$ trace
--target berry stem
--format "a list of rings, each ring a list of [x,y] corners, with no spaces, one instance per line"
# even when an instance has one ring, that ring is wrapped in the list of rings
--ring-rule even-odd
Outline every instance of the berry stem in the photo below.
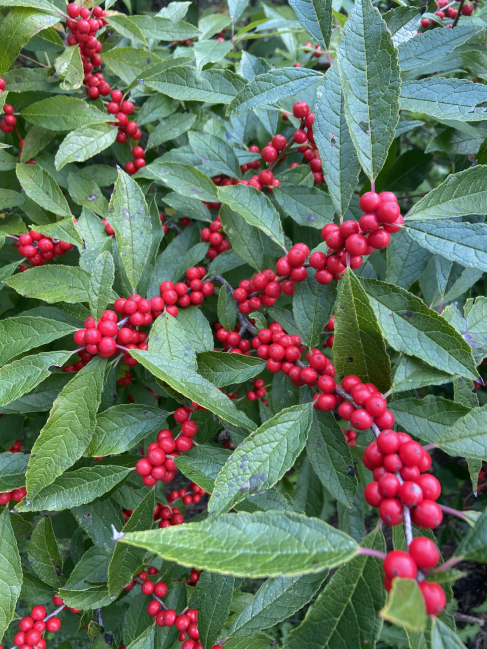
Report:
[[[239,319],[241,326],[240,335],[242,336],[244,332],[248,330],[252,335],[256,336],[258,333],[258,331],[241,312],[237,305],[237,315]],[[232,295],[234,290],[227,280],[220,275],[214,275],[206,278],[205,277],[205,281],[216,281],[220,284],[225,286],[231,291]]]
[[[287,154],[292,147],[294,143],[294,141],[292,137],[291,137],[287,143],[285,147],[278,155],[274,161],[268,165],[267,169],[271,171],[275,168],[282,158],[283,157]]]
[[[387,555],[386,554],[374,549],[362,547],[360,547],[358,553],[360,555],[366,555],[375,557],[383,560],[385,559]]]
[[[435,444],[431,444],[423,446],[423,450],[424,450],[428,451],[438,447],[437,446],[436,444]]]
[[[452,29],[454,29],[458,23],[460,18],[465,1],[466,0],[460,0],[460,2],[452,27]]]
[[[441,565],[425,572],[428,574],[444,571],[449,569],[453,567],[462,560],[462,557],[452,557],[449,559]]]
[[[445,512],[453,515],[458,517],[465,521],[468,521],[468,519],[463,512],[460,511],[441,504],[439,506],[441,510]]]
[[[50,67],[46,65],[41,63],[38,61],[27,56],[23,54],[19,54],[19,56],[36,64],[44,68],[48,69]]]

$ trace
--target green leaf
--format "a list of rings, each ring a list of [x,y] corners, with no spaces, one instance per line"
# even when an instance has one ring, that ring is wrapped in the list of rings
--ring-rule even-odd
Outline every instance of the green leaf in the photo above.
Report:
[[[438,369],[454,374],[458,374],[475,380],[477,374],[471,351],[461,336],[439,315],[425,306],[419,298],[394,285],[370,279],[362,279],[362,284],[369,299],[385,338],[395,350],[420,358]]]
[[[387,392],[391,386],[391,366],[384,339],[373,309],[367,295],[360,282],[351,270],[346,270],[340,285],[340,292],[335,316],[333,352],[334,362],[338,373],[343,375],[354,374],[360,377],[362,381],[374,383],[382,393]]]
[[[12,358],[28,351],[36,347],[46,344],[75,332],[76,328],[65,323],[40,317],[24,316],[16,316],[18,317],[6,318],[0,322],[0,365],[2,365]]]
[[[108,211],[108,203],[99,186],[93,181],[77,173],[70,173],[68,177],[68,190],[70,195],[74,202],[86,208],[104,218],[106,218]],[[81,235],[80,223],[78,220],[77,228]],[[91,243],[100,242],[100,237]],[[104,227],[102,224],[103,233],[105,233]]]
[[[29,198],[45,209],[58,215],[70,217],[71,211],[67,202],[58,185],[49,173],[39,166],[24,164],[18,164],[16,170],[17,176],[22,187]]]
[[[244,11],[248,3],[248,0],[228,0],[229,12],[233,23],[237,22],[240,17]],[[244,50],[241,54],[245,54]]]
[[[8,71],[19,55],[22,49],[34,35],[45,29],[54,25],[59,22],[59,15],[53,16],[43,12],[37,2],[35,8],[19,6],[23,3],[14,3],[18,5],[10,11],[3,21],[0,27],[0,42],[2,45],[0,49],[0,76]],[[50,10],[51,4],[46,2],[46,9]]]
[[[251,514],[227,514],[217,517],[213,516],[202,522],[185,524],[167,529],[132,533],[124,536],[122,542],[145,548],[179,564],[226,574],[249,577],[281,576],[284,572],[288,576],[320,572],[350,559],[357,553],[357,545],[349,536],[317,519],[309,519],[303,515],[271,511]]]
[[[210,582],[206,593],[201,602],[199,610],[201,617],[199,617],[199,639],[204,649],[211,649],[216,642],[229,614],[235,581],[234,576],[204,572],[205,576]]]
[[[308,267],[308,272],[307,279],[303,282],[296,283],[293,301],[293,312],[296,323],[304,343],[310,348],[315,347],[319,344],[320,336],[329,320],[335,304],[337,287],[335,283],[324,285],[318,283],[315,278],[316,271]]]
[[[453,629],[446,625],[442,620],[435,616],[432,617],[431,644],[432,649],[466,649],[466,646],[460,639]]]
[[[282,99],[302,93],[312,85],[320,83],[323,79],[323,75],[319,72],[310,69],[290,67],[270,70],[257,76],[240,91],[235,98],[231,100],[226,112],[227,115],[236,115],[255,108],[274,104]]]
[[[9,286],[25,297],[29,297],[43,300],[49,303],[54,303],[62,301],[69,303],[88,302],[89,274],[80,268],[72,266],[54,265],[46,266],[30,268],[28,272],[17,274],[4,282]]]
[[[48,368],[53,365],[60,367],[71,357],[73,351],[61,351],[59,352],[45,352],[23,358],[3,366],[0,370],[0,406],[4,406],[19,398],[33,389],[52,374]]]
[[[464,312],[466,317],[462,317],[452,304],[444,310],[444,316],[465,338],[472,349],[472,352],[478,364],[487,354],[487,299],[483,297],[478,297],[475,301],[468,299],[465,305]]]
[[[126,38],[142,44],[147,47],[148,43],[141,30],[129,16],[123,15],[114,15],[107,18],[108,24],[117,32]]]
[[[423,66],[446,56],[455,49],[474,36],[478,32],[479,27],[475,25],[464,26],[458,25],[459,29],[455,28],[453,35],[442,29],[432,30],[418,35],[406,42],[399,44],[398,48],[399,56],[399,64],[402,72],[415,70]]]
[[[19,192],[12,190],[4,189],[0,189],[0,209],[5,210],[14,207],[20,206],[24,203],[25,197]]]
[[[233,297],[232,290],[224,285],[220,289],[217,306],[217,312],[219,321],[226,330],[232,332],[235,326],[237,318],[237,308],[236,303]]]
[[[239,636],[256,633],[271,627],[296,613],[315,596],[328,574],[328,570],[319,573],[294,577],[281,576],[268,580],[260,587],[251,603],[240,613],[233,623],[230,632],[232,636]]]
[[[115,231],[116,240],[126,274],[131,286],[135,290],[143,272],[147,259],[147,251],[152,240],[152,226],[148,207],[141,189],[134,179],[119,168],[117,181],[110,201],[108,221]]]
[[[155,179],[161,181],[179,194],[204,201],[214,202],[218,198],[216,186],[205,174],[198,169],[189,165],[173,162],[159,162],[152,164],[145,168]]]
[[[465,416],[458,420],[445,431],[441,435],[435,442],[442,450],[451,455],[464,457],[475,458],[482,460],[487,461],[487,406],[482,406],[484,407],[471,409]]]
[[[91,270],[88,291],[90,310],[93,317],[98,321],[101,317],[112,297],[112,287],[115,277],[115,269],[112,256],[107,250],[97,257]]]
[[[336,572],[316,601],[308,610],[304,621],[290,632],[284,644],[285,649],[300,649],[304,647],[316,649],[338,649],[345,646],[350,647],[368,646],[374,647],[378,639],[382,624],[377,614],[385,602],[385,591],[382,582],[383,578],[382,563],[379,559],[366,555],[356,557]],[[385,551],[385,543],[381,530],[375,530],[365,538],[363,545],[367,547],[374,547],[380,551]]]
[[[403,228],[391,238],[391,242],[387,249],[387,262],[386,281],[401,287],[407,289],[418,279],[427,266],[432,254],[421,246],[408,235],[407,229]]]
[[[259,271],[264,270],[265,266],[264,255],[266,251],[264,240],[264,234],[258,229],[250,225],[236,212],[231,209],[226,205],[222,205],[220,209],[220,216],[224,231],[229,237],[232,243],[232,247],[242,260]],[[220,259],[220,256],[215,259]]]
[[[313,420],[313,411],[310,403],[287,408],[266,422],[237,448],[218,476],[208,507],[209,514],[217,514],[227,511],[234,505],[250,495],[270,488],[292,467],[299,454],[303,449]]]
[[[90,441],[95,427],[96,412],[100,403],[105,375],[106,360],[96,356],[84,367],[80,370],[62,390],[57,398],[49,417],[34,444],[27,474],[27,488],[29,499],[33,500],[36,496],[82,456]]]
[[[207,254],[209,248],[209,244],[204,242],[200,242],[188,250],[181,261],[176,272],[176,276],[178,279],[183,275],[184,275],[189,268],[195,266],[200,262],[204,260]]]
[[[279,215],[268,198],[263,193],[251,186],[239,184],[234,186],[220,187],[218,190],[219,199],[244,218],[249,225],[256,227],[266,234],[272,241],[284,247],[284,237],[280,220]]]
[[[418,201],[407,214],[407,226],[412,221],[425,221],[435,219],[442,219],[473,214],[482,214],[483,205],[487,195],[485,185],[487,178],[487,166],[478,165],[457,173],[449,175],[446,180]],[[426,225],[424,222],[418,225]]]
[[[56,169],[60,170],[67,164],[71,162],[82,162],[94,156],[107,148],[115,142],[118,131],[118,129],[108,124],[92,124],[72,131],[67,135],[59,147],[55,159]]]
[[[321,229],[327,224],[333,221],[334,213],[334,209],[328,195],[321,190],[315,187],[298,186],[284,183],[278,188],[273,189],[273,195],[284,213],[289,216],[300,225]]]
[[[143,564],[146,551],[117,542],[108,569],[108,591],[110,595],[118,595],[123,589],[132,579],[134,574],[139,566]],[[152,528],[154,516],[155,498],[153,490],[150,490],[134,510],[124,529],[126,532],[130,532]]]
[[[216,387],[194,371],[181,367],[181,365],[169,362],[162,356],[148,351],[132,350],[131,355],[135,358],[154,375],[185,396],[193,400],[201,406],[206,408],[226,421],[237,426],[242,426],[249,430],[253,430],[257,427],[244,413],[239,411],[231,400]]]
[[[240,384],[260,374],[265,368],[265,361],[255,357],[250,357],[240,354],[233,354],[215,351],[207,351],[202,353],[198,354],[198,373],[217,387],[222,387],[233,384]]]
[[[70,243],[80,248],[84,247],[83,241],[79,235],[74,224],[74,220],[72,216],[67,217],[54,223],[36,225],[35,230],[49,237]]]
[[[109,562],[111,557],[111,553],[101,547],[93,546],[86,551],[78,562],[74,567],[67,581],[64,585],[65,590],[80,590],[86,586],[86,582],[105,582],[107,579],[107,571]]]
[[[476,561],[480,563],[485,563],[487,555],[487,510],[484,510],[480,517],[472,528],[470,528],[462,538],[460,543],[456,551],[455,555],[470,560]]]
[[[150,333],[149,342],[149,352],[162,356],[168,359],[171,363],[180,365],[181,367],[196,371],[197,366],[196,357],[196,353],[184,329],[176,318],[164,311],[156,320],[153,325]]]
[[[400,71],[397,58],[397,53],[386,25],[379,12],[369,0],[361,0],[355,3],[343,30],[338,49],[337,57],[345,104],[344,110],[349,132],[362,167],[371,180],[375,179],[385,163],[389,148],[395,136],[394,132],[399,116]]]
[[[96,585],[80,590],[66,590],[62,587],[58,592],[59,595],[68,606],[75,608],[79,607],[80,609],[89,610],[108,606],[112,601],[112,597],[109,596],[106,585]]]
[[[61,511],[65,509],[71,509],[92,501],[106,493],[112,489],[129,475],[133,469],[118,466],[101,465],[74,470],[64,473],[55,479],[52,483],[45,487],[32,498],[24,501],[17,509],[22,512],[50,510],[48,511]],[[33,468],[29,468],[27,475],[31,472]]]
[[[91,105],[79,99],[62,95],[56,95],[32,104],[22,110],[21,114],[27,121],[43,128],[57,132],[70,131],[91,124],[97,124],[107,122],[112,119],[107,113],[101,111],[93,105]],[[76,46],[69,49],[80,50]]]
[[[228,638],[225,642],[227,646],[227,649],[269,649],[274,645],[275,641],[273,638],[263,633],[257,633],[250,636]]]
[[[13,401],[6,406],[0,407],[0,412],[4,414],[9,414],[39,412],[44,412],[51,409],[54,401],[62,388],[71,378],[69,374],[61,373],[52,374],[46,379],[44,379],[40,385],[32,390],[29,394]]]
[[[7,452],[3,453],[0,453],[0,490],[4,492],[19,488],[25,485],[25,474],[27,469],[27,465],[29,457],[21,453],[16,453]]]
[[[56,73],[59,78],[63,80],[60,85],[60,88],[64,90],[72,90],[80,88],[83,82],[84,72],[79,47],[75,45],[67,48],[65,50],[54,62]]]
[[[332,28],[332,3],[328,0],[290,0],[290,5],[294,10],[296,16],[304,28],[312,38],[315,41],[324,49],[328,49],[330,41]]]
[[[0,580],[4,586],[0,589],[0,641],[3,637],[4,633],[8,627],[14,616],[16,603],[21,591],[22,581],[23,576],[20,557],[15,536],[12,527],[9,510],[6,506],[0,516]]]
[[[420,245],[434,254],[438,254],[456,263],[485,272],[487,268],[486,254],[487,250],[487,227],[482,223],[473,224],[447,221],[439,222],[427,222],[421,223],[413,221],[405,223],[404,228],[408,235]]]
[[[233,48],[232,42],[220,42],[212,40],[195,43],[193,47],[195,54],[195,60],[197,69],[201,71],[204,66],[208,63],[216,63],[221,61]]]
[[[482,105],[487,101],[487,93],[482,84],[477,84],[465,79],[444,78],[440,77],[436,78],[427,77],[420,80],[408,81],[403,82],[401,89],[400,106],[402,110],[429,115],[437,119],[468,121],[480,121],[485,119],[486,108]]]
[[[424,362],[409,356],[403,355],[395,367],[393,377],[392,392],[399,392],[423,387],[433,385],[441,385],[452,381],[452,376],[449,374],[436,369]]]
[[[92,457],[108,456],[123,453],[138,445],[140,441],[163,426],[168,413],[156,407],[145,406],[141,404],[123,404],[114,406],[97,415],[94,435],[88,448],[86,454]]]
[[[192,128],[197,116],[192,113],[177,113],[172,115],[165,120],[160,122],[158,126],[150,133],[147,148],[153,148],[168,141],[176,138],[185,133]]]
[[[183,101],[195,101],[228,104],[245,85],[244,80],[238,75],[228,70],[211,69],[200,72],[190,66],[180,66],[166,71],[149,78],[145,82],[147,86],[170,97]]]
[[[175,458],[176,465],[186,477],[195,482],[209,493],[213,491],[215,481],[225,462],[229,459],[231,452],[220,448],[203,445],[199,445],[191,456],[187,454]]]
[[[143,35],[148,39],[152,39],[158,41],[171,41],[176,40],[191,39],[199,36],[200,32],[194,25],[181,21],[176,21],[163,17],[157,16],[148,16],[136,15],[131,17],[132,22],[138,27]]]
[[[395,578],[392,584],[392,588],[386,606],[379,612],[382,618],[399,626],[414,632],[421,632],[425,630],[427,621],[424,599],[418,584],[416,580],[412,579]]]
[[[164,203],[170,207],[192,218],[200,221],[209,222],[211,221],[211,215],[204,203],[195,198],[183,196],[175,192],[172,192],[163,197]],[[227,253],[231,251],[226,251]]]
[[[126,84],[129,85],[138,78],[144,76],[148,68],[154,65],[162,62],[162,59],[153,52],[149,52],[145,49],[139,49],[131,47],[117,47],[104,52],[103,62],[110,70]],[[137,119],[138,124],[142,123]]]
[[[316,411],[313,418],[313,423],[310,429],[306,446],[307,454],[316,473],[322,483],[336,500],[351,508],[357,489],[357,481],[352,457],[344,439],[340,428],[332,414]]]
[[[200,31],[199,40],[202,41],[210,38],[230,25],[230,21],[229,16],[218,13],[205,16],[199,21],[198,26]]]
[[[232,146],[219,137],[209,133],[193,131],[189,133],[189,142],[193,151],[203,165],[209,165],[214,172],[218,174],[223,173],[233,178],[240,179],[242,175],[240,168],[239,162]]]
[[[179,278],[177,274],[181,261],[185,256],[189,249],[197,243],[200,239],[200,233],[195,224],[191,224],[179,235],[172,240],[171,242],[157,258],[154,272],[148,292],[148,297],[160,295],[160,283],[167,280],[177,282]],[[180,311],[179,316],[185,311],[185,309]]]
[[[58,588],[65,580],[59,578],[62,574],[62,570],[63,564],[52,525],[51,518],[47,517],[43,517],[39,521],[33,531],[27,547],[27,553],[30,565],[38,577],[54,588]]]
[[[15,214],[11,214],[1,219],[0,226],[0,236],[7,234],[14,234],[19,235],[28,231],[21,217]]]
[[[177,319],[179,324],[183,326],[186,334],[190,340],[195,352],[198,353],[212,350],[214,346],[213,335],[209,324],[206,318],[200,309],[193,306],[180,310]]]

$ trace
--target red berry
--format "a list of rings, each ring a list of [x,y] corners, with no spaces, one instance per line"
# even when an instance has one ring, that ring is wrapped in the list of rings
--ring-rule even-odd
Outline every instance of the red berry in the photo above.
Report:
[[[383,501],[384,497],[379,489],[378,482],[375,481],[370,483],[365,487],[364,494],[365,499],[367,503],[373,507],[379,507],[380,503]]]
[[[309,113],[309,107],[307,103],[303,101],[299,101],[294,104],[293,109],[293,114],[296,118],[301,119],[306,117]]]
[[[424,497],[421,489],[417,483],[410,481],[405,481],[401,486],[399,492],[399,496],[401,501],[406,505],[410,507],[416,506],[422,502]]]
[[[403,508],[400,502],[395,498],[385,498],[381,503],[379,507],[379,512],[380,516],[384,523],[391,526],[395,526],[400,524],[404,519],[404,515]]]
[[[263,148],[262,153],[262,158],[265,162],[270,163],[274,162],[277,158],[277,154],[278,154],[277,150],[272,146],[267,146]]]
[[[147,609],[147,613],[151,616],[153,617],[157,615],[161,609],[161,605],[157,600],[153,600],[148,604]]]
[[[33,620],[42,620],[45,616],[46,618],[47,612],[45,606],[41,605],[37,605],[33,607],[31,611],[30,616]]]
[[[396,577],[411,579],[415,579],[417,574],[417,566],[413,558],[408,553],[401,550],[393,550],[387,554],[383,564],[384,571],[387,577],[392,580]]]
[[[277,151],[281,151],[285,148],[287,143],[286,138],[282,135],[278,134],[273,137],[272,141],[272,145]]]
[[[389,233],[382,229],[379,229],[369,234],[367,239],[368,245],[376,249],[381,249],[385,248],[389,245],[390,241],[390,237]]]
[[[399,478],[392,473],[386,473],[383,477],[379,479],[378,483],[380,491],[383,496],[387,498],[394,498],[398,495],[401,485]]]
[[[441,485],[437,478],[430,474],[425,474],[420,476],[415,480],[421,489],[426,499],[436,501],[441,493]]]
[[[58,617],[54,616],[56,617],[49,618],[46,623],[46,628],[48,632],[57,632],[61,626],[61,621]]]
[[[443,519],[443,515],[442,511],[435,501],[424,499],[419,505],[412,510],[412,519],[415,525],[421,528],[427,528],[432,529],[438,527],[441,523]]]
[[[364,409],[360,408],[355,410],[351,417],[350,421],[354,427],[359,430],[364,430],[369,429],[373,422],[372,416]]]
[[[446,595],[441,585],[435,582],[431,582],[422,581],[418,584],[422,592],[426,607],[426,611],[428,615],[438,615],[443,611],[446,605]]]
[[[409,553],[416,563],[417,566],[421,569],[430,569],[436,566],[440,559],[440,553],[435,543],[431,539],[420,536],[413,539],[408,549]]]
[[[404,465],[409,466],[419,466],[422,460],[423,454],[423,450],[421,445],[417,442],[413,441],[409,441],[408,443],[402,444],[399,450],[399,455]]]

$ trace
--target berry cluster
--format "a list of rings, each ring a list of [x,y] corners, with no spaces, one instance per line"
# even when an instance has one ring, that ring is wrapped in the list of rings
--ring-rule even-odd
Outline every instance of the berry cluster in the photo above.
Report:
[[[14,644],[22,649],[46,649],[46,642],[42,635],[45,631],[51,633],[55,633],[61,628],[61,620],[56,615],[47,616],[47,612],[45,607],[41,605],[35,605],[31,610],[30,615],[20,619],[18,626],[19,630],[14,637]]]
[[[27,492],[25,487],[21,487],[13,490],[10,492],[6,492],[0,493],[0,505],[4,505],[8,504],[11,500],[15,502],[19,502],[25,497]]]
[[[3,108],[3,112],[4,116],[0,123],[0,130],[5,133],[11,133],[14,129],[17,122],[16,118],[14,114],[14,107],[8,104],[4,104]],[[1,94],[6,87],[6,83],[4,79],[0,77],[0,92]]]
[[[251,346],[249,341],[242,338],[239,332],[241,328],[241,325],[236,325],[231,333],[223,327],[220,322],[216,322],[213,326],[215,333],[215,338],[221,343],[224,350],[232,353],[243,354],[249,356],[251,355],[250,348]]]
[[[24,233],[12,244],[17,248],[20,255],[27,258],[32,266],[43,266],[45,262],[53,259],[55,255],[61,256],[73,248],[73,244],[53,239],[51,237],[45,236],[31,229],[30,234]],[[27,265],[24,270],[28,269]]]
[[[357,430],[362,431],[371,427],[373,423],[381,430],[385,429],[389,429],[395,424],[395,418],[391,411],[387,410],[387,401],[382,396],[379,390],[374,384],[370,383],[363,384],[359,377],[354,375],[348,375],[342,379],[342,386],[345,391],[351,395],[355,405],[347,401],[343,403],[339,406],[338,413],[342,420],[349,421]]]
[[[268,328],[260,330],[257,335],[253,339],[251,345],[255,349],[259,358],[266,361],[266,367],[270,372],[275,373],[282,371],[294,381],[300,382],[300,377],[302,370],[295,363],[300,360],[302,351],[306,348],[302,344],[300,336],[296,335],[289,335],[285,333],[282,326],[276,322],[271,322]]]
[[[202,279],[206,274],[206,269],[202,266],[189,268],[186,273],[186,282],[179,282],[175,284],[171,281],[165,281],[160,284],[160,292],[162,300],[166,306],[166,311],[171,315],[176,317],[179,311],[178,307],[185,308],[191,305],[197,306],[202,303],[205,297],[209,297],[214,294],[215,287],[212,282],[207,281],[203,283]]]
[[[231,248],[231,245],[223,231],[222,225],[220,221],[220,215],[217,215],[214,221],[210,223],[209,228],[204,228],[201,232],[201,240],[204,242],[209,242],[210,246],[207,253],[207,257],[211,260],[215,259],[220,254]],[[214,177],[212,181],[215,181]]]
[[[363,458],[364,465],[373,472],[374,481],[368,484],[365,490],[366,501],[373,507],[378,507],[380,517],[387,525],[394,526],[404,522],[404,506],[411,508],[412,522],[418,527],[431,529],[440,525],[443,519],[442,510],[436,502],[441,492],[441,485],[435,476],[425,473],[431,466],[431,455],[406,433],[386,429],[381,432],[376,441],[370,443],[366,448]]]
[[[395,577],[407,579],[418,579],[418,584],[424,598],[427,615],[438,615],[444,610],[446,603],[446,596],[441,584],[425,581],[422,574],[417,570],[434,568],[439,562],[440,554],[436,544],[430,539],[421,536],[413,539],[408,548],[408,552],[397,550],[390,551],[384,560],[383,566],[385,574],[384,583],[386,590],[390,591],[392,587],[392,582]]]
[[[438,8],[435,14],[442,22],[446,17],[454,21],[457,17],[459,10],[450,4],[449,0],[437,0],[436,4]],[[438,23],[427,18],[423,18],[421,21],[421,26],[423,30],[428,30],[426,29],[437,27]],[[474,8],[473,4],[464,3],[461,9],[461,15],[468,16],[472,15]],[[448,27],[451,27],[449,23]]]
[[[170,526],[181,525],[184,521],[184,517],[178,508],[174,508],[167,505],[158,502],[154,512],[154,521],[159,521],[158,526],[160,528],[165,528]]]
[[[21,452],[22,445],[22,441],[18,438],[17,438],[13,445],[7,450],[12,453],[17,453]]]
[[[179,407],[174,414],[175,420],[181,424],[181,434],[174,439],[173,434],[170,430],[166,429],[160,431],[157,436],[157,442],[150,443],[147,449],[147,456],[140,459],[136,465],[136,472],[142,476],[142,481],[144,485],[152,487],[159,481],[167,483],[172,480],[177,469],[174,458],[182,453],[190,450],[194,446],[193,438],[199,428],[197,423],[189,419],[191,411],[184,407]]]
[[[125,371],[125,376],[122,377],[117,380],[118,385],[123,386],[131,385],[132,377],[130,370]],[[144,332],[137,332],[140,333],[146,333]]]
[[[75,343],[86,348],[79,354],[81,358],[81,362],[86,364],[93,356],[97,354],[103,358],[108,358],[114,355],[118,347],[122,344],[129,343],[131,349],[135,348],[148,350],[148,346],[145,342],[147,335],[143,332],[134,331],[128,327],[124,327],[119,330],[119,325],[117,315],[114,311],[105,310],[98,324],[91,315],[85,321],[85,329],[79,329],[74,335]],[[129,352],[125,350],[125,362],[129,365],[135,365],[136,361],[130,357]],[[144,341],[137,344],[128,342],[137,338],[137,342],[141,340],[141,335]],[[152,315],[146,314],[150,316],[152,323]],[[77,366],[73,366],[75,371]],[[144,318],[143,314],[139,315]]]
[[[264,405],[267,405],[267,401],[262,398],[266,395],[267,390],[264,386],[265,384],[264,380],[260,378],[256,378],[253,382],[254,390],[247,391],[246,398],[251,401],[255,401],[259,399],[263,399]]]
[[[193,482],[191,482],[189,488],[190,489],[183,488],[176,490],[171,491],[167,498],[169,503],[176,502],[180,497],[183,501],[184,505],[189,505],[192,503],[196,504],[200,502],[202,496],[206,495],[206,491]]]

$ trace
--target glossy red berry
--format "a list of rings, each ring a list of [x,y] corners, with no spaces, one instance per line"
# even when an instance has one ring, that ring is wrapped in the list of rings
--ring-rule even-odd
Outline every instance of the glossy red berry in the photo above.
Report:
[[[375,212],[379,207],[381,203],[381,198],[377,193],[373,192],[367,192],[360,197],[359,202],[360,207],[364,212],[368,213]]]
[[[394,550],[389,552],[384,560],[383,566],[386,576],[391,580],[397,577],[409,579],[415,579],[417,574],[417,566],[413,558],[408,553],[401,550]]]
[[[379,514],[383,522],[391,526],[396,526],[403,522],[404,518],[403,506],[401,504],[396,498],[386,498],[381,503],[379,507]]]
[[[58,617],[54,616],[56,617],[49,618],[46,623],[46,628],[48,632],[56,632],[60,629],[61,625],[61,621]]]
[[[441,523],[443,519],[443,515],[442,511],[436,502],[426,499],[424,499],[419,505],[412,510],[412,519],[415,525],[421,528],[425,528],[432,529],[438,527]]]
[[[414,538],[408,549],[409,553],[414,560],[418,568],[425,570],[426,569],[430,569],[436,566],[440,559],[440,553],[434,541],[428,538],[419,535],[418,537]]]
[[[410,481],[405,481],[401,486],[399,492],[399,496],[401,501],[406,505],[410,507],[413,507],[420,504],[423,500],[424,496],[422,491],[418,484],[414,482]]]
[[[375,507],[379,507],[380,503],[383,501],[384,497],[381,492],[379,488],[378,482],[375,481],[370,483],[365,487],[364,492],[364,496],[366,501],[370,506]]]
[[[47,612],[45,606],[41,605],[35,605],[32,609],[30,615],[30,617],[34,620],[42,620],[45,616],[46,618]]]
[[[419,585],[425,601],[426,611],[428,615],[438,615],[443,611],[446,605],[446,596],[444,590],[439,583],[422,581]]]
[[[397,476],[392,473],[386,473],[383,477],[379,479],[378,483],[381,494],[386,498],[393,498],[397,496],[399,492],[401,485],[400,481]]]
[[[409,441],[408,443],[402,444],[399,450],[399,455],[404,465],[409,466],[419,466],[421,463],[423,455],[423,450],[421,445],[417,442],[413,441]]]
[[[441,493],[441,485],[437,478],[430,474],[425,474],[419,476],[416,480],[424,495],[424,498],[434,501],[438,499]]]

